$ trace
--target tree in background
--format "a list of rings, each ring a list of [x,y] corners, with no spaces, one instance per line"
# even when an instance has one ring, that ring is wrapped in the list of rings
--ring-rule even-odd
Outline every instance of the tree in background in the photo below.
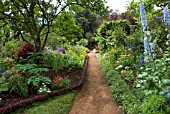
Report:
[[[88,9],[97,13],[101,13],[106,11],[108,9],[103,5],[105,4],[105,0],[87,0],[89,1],[81,0],[58,0],[54,3],[52,3],[52,0],[9,0],[2,0],[0,3],[1,8],[0,11],[0,20],[1,20],[9,24],[11,29],[14,31],[14,30],[21,36],[23,40],[27,42],[27,43],[34,44],[36,51],[42,51],[47,43],[48,37],[51,31],[51,26],[52,28],[55,19],[67,9],[68,11],[68,8],[74,5],[75,8],[77,6],[82,7]]]
[[[94,41],[92,38],[94,34],[95,33],[97,28],[99,27],[100,23],[102,20],[102,16],[93,12],[89,11],[91,10],[85,9],[83,10],[82,10],[76,13],[75,16],[76,23],[79,27],[80,25],[83,31],[82,36],[82,37],[88,40],[89,44],[88,42],[89,45],[88,46],[89,48],[93,45]]]

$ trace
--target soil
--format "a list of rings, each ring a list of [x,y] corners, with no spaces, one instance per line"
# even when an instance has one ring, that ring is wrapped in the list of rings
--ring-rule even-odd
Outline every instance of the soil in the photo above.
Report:
[[[82,69],[80,68],[72,68],[71,70],[67,69],[59,70],[61,71],[55,72],[54,70],[50,70],[47,72],[42,73],[42,75],[43,75],[50,78],[52,81],[55,77],[60,76],[61,76],[61,77],[70,79],[71,83],[71,86],[77,84],[79,81],[81,77],[82,73]],[[29,88],[29,96],[25,98],[23,98],[14,93],[10,93],[9,95],[9,92],[3,92],[0,94],[0,98],[2,99],[0,102],[0,108],[4,107],[11,104],[18,102],[21,100],[26,99],[30,97],[32,97],[36,95],[37,95],[35,91],[34,91]],[[46,85],[50,87],[48,88],[53,89],[50,86],[51,85]]]
[[[89,56],[89,60],[87,68],[86,80],[84,84],[79,92],[76,96],[72,106],[70,110],[69,114],[122,114],[120,109],[119,108],[119,107],[114,101],[109,91],[110,89],[110,88],[107,84],[100,67],[99,67],[97,59],[94,52],[93,54],[92,50],[88,55]]]

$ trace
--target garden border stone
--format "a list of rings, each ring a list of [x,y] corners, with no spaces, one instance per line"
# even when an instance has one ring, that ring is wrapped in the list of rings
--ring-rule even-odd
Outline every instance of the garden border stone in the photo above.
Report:
[[[87,56],[86,55],[83,67],[83,69],[80,81],[78,81],[80,82],[76,84],[71,86],[68,88],[61,89],[59,90],[55,90],[49,93],[46,93],[41,95],[37,95],[33,97],[28,98],[23,100],[21,100],[15,103],[9,105],[5,107],[0,108],[0,114],[7,113],[8,113],[21,107],[32,103],[35,102],[43,100],[49,97],[63,95],[61,94],[65,94],[72,91],[73,90],[75,90],[79,88],[84,84],[85,80],[85,76],[87,69],[88,61],[89,57]]]

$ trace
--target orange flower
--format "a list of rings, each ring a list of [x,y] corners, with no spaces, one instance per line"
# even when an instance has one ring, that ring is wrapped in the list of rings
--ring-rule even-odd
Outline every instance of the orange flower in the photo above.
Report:
[[[17,70],[14,68],[9,69],[17,74],[19,74],[18,70]]]
[[[115,52],[117,50],[112,49],[111,52]]]
[[[63,84],[61,81],[59,85],[61,88]]]
[[[8,67],[7,65],[7,69],[10,69],[9,65]]]
[[[56,76],[53,80],[54,83],[57,83],[59,81],[63,79],[64,78],[60,76]]]

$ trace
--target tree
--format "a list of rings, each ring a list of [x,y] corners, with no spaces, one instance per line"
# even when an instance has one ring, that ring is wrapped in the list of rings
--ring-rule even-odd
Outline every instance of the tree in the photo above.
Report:
[[[75,16],[76,21],[78,25],[82,27],[83,31],[83,37],[86,38],[86,34],[89,33],[94,34],[95,31],[99,25],[99,23],[101,19],[101,17],[95,13],[94,13],[87,9],[88,10],[83,10],[77,13]]]
[[[57,17],[53,24],[53,32],[57,33],[55,34],[57,35],[66,37],[68,41],[70,41],[74,38],[77,38],[82,37],[82,33],[83,31],[81,27],[82,26],[76,25],[76,20],[75,20],[73,15],[72,13],[67,11],[68,12],[63,12],[62,14]]]
[[[110,12],[109,15],[108,21],[113,21],[114,19],[114,21],[118,20],[119,16],[117,12]]]
[[[51,32],[51,28],[53,25],[53,21],[62,13],[72,5],[79,6],[89,9],[96,12],[105,12],[107,8],[104,6],[105,0],[56,0],[55,2],[51,2],[54,0],[1,0],[0,3],[1,8],[0,11],[0,19],[9,24],[11,29],[17,31],[23,40],[29,43],[33,43],[36,49],[36,51],[42,51],[44,48],[48,39],[49,33]],[[26,38],[29,37],[30,39]],[[26,35],[27,37],[24,36]]]

